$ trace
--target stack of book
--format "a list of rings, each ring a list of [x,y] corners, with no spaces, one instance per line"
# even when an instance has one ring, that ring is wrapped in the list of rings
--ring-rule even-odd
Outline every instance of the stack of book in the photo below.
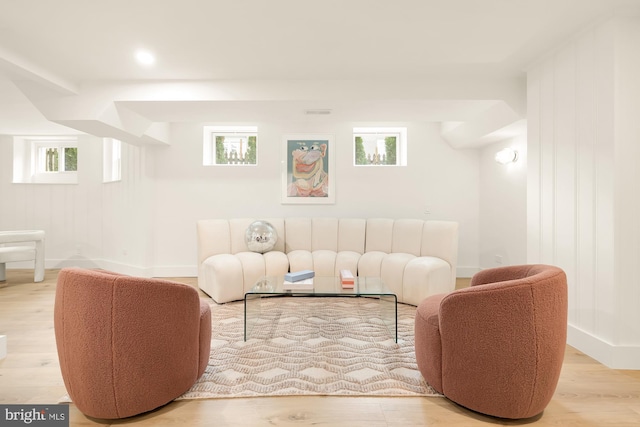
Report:
[[[283,290],[300,290],[313,289],[313,278],[315,274],[312,270],[302,270],[302,271],[287,273],[284,277]]]
[[[353,275],[350,270],[341,270],[340,273],[340,277],[341,283],[343,288],[347,289],[351,289],[354,288],[355,283],[355,279]]]

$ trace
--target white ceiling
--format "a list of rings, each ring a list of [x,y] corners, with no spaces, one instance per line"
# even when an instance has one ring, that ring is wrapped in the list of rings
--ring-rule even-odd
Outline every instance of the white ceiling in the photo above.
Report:
[[[100,88],[100,104],[107,98],[153,122],[234,120],[243,112],[249,120],[285,119],[307,108],[332,108],[332,119],[406,121],[462,121],[502,100],[521,116],[525,69],[531,62],[592,22],[636,8],[640,0],[347,0],[112,0],[99,2],[83,0],[0,0],[0,134],[68,133],[69,129],[54,122],[38,100],[47,97],[52,86],[59,96],[79,96],[83,104],[91,102],[86,90],[107,85],[112,89],[109,96]],[[222,87],[225,93],[209,96],[166,98],[148,85],[168,82],[202,83],[212,90]],[[152,69],[139,66],[132,58],[137,47],[154,51],[158,61]],[[506,82],[508,87],[497,89],[493,96],[485,82]],[[283,81],[297,83],[276,94]],[[76,123],[75,116],[57,123]],[[43,87],[39,93],[24,88]],[[414,94],[405,82],[419,89]],[[355,85],[359,91],[342,90]],[[122,83],[127,85],[127,91],[118,89]]]

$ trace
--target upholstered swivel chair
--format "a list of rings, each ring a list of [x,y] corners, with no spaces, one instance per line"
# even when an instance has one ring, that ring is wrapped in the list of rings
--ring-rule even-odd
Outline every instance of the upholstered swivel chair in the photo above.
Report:
[[[68,394],[79,410],[87,416],[105,419],[125,418],[152,410],[166,404],[187,391],[204,372],[209,359],[211,335],[211,314],[209,305],[200,299],[196,289],[187,285],[164,280],[133,277],[98,271],[70,268],[59,271],[55,298],[54,319],[56,341],[61,371]]]
[[[560,375],[566,343],[567,319],[567,286],[565,273],[558,267],[544,265],[521,265],[483,270],[472,277],[470,287],[445,294],[429,296],[418,305],[415,321],[415,346],[418,368],[428,383],[451,400],[469,409],[496,417],[518,419],[531,417],[541,413],[551,400]]]

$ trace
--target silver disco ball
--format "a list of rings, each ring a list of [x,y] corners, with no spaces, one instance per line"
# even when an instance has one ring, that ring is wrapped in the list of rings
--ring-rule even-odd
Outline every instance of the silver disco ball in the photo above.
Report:
[[[251,223],[247,229],[245,235],[245,241],[249,250],[255,252],[264,253],[273,249],[277,241],[277,233],[274,227],[269,222],[261,220],[258,220]]]

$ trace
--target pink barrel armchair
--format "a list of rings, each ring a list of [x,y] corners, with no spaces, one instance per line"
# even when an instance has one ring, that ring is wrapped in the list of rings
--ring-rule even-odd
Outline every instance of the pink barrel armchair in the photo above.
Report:
[[[196,289],[187,285],[164,280],[133,277],[101,271],[66,268],[59,272],[55,298],[54,319],[56,342],[62,375],[69,396],[80,411],[91,417],[106,419],[125,418],[155,409],[171,401],[188,390],[204,372],[209,360],[211,333],[211,314],[209,305],[200,299]]]
[[[483,270],[472,277],[471,287],[444,294],[430,296],[421,302],[417,309],[415,321],[415,348],[418,367],[426,381],[449,399],[471,410],[497,417],[515,419],[528,418],[541,413],[550,401],[555,391],[562,366],[566,344],[567,320],[567,288],[566,275],[560,268],[546,265],[520,265]]]

